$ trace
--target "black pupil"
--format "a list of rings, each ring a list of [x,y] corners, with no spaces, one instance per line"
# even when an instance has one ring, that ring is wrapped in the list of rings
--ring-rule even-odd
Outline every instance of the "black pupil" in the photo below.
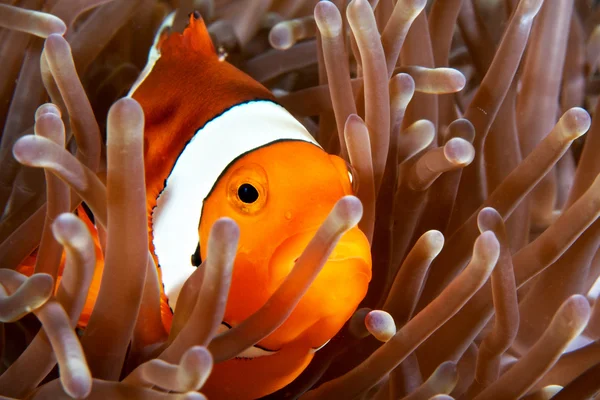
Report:
[[[251,203],[255,202],[258,198],[259,194],[256,188],[250,184],[246,183],[243,183],[238,189],[238,196],[241,201],[245,203]]]

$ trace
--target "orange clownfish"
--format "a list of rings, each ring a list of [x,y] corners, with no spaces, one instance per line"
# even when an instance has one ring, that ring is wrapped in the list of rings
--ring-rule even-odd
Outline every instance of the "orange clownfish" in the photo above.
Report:
[[[145,159],[150,238],[169,306],[175,311],[180,288],[206,254],[208,232],[217,218],[228,217],[234,219],[240,227],[240,238],[222,330],[238,325],[261,307],[279,286],[336,202],[342,197],[353,193],[351,176],[345,162],[339,157],[327,154],[300,123],[287,111],[275,102],[274,97],[266,88],[218,56],[203,21],[198,14],[191,14],[189,25],[182,34],[174,33],[159,42],[160,54],[151,53],[148,65],[132,89],[132,97],[140,103],[145,113]],[[203,391],[211,399],[253,399],[276,391],[296,378],[309,363],[316,349],[320,348],[342,328],[366,293],[371,276],[370,244],[364,234],[356,227],[344,235],[320,274],[283,325],[259,343],[245,351],[236,358],[216,365]]]
[[[222,217],[232,218],[240,227],[240,237],[222,330],[238,325],[260,308],[275,291],[289,273],[297,259],[338,200],[353,193],[351,175],[345,162],[339,157],[327,154],[300,123],[276,101],[269,90],[218,56],[203,21],[198,14],[191,14],[189,25],[182,34],[159,35],[146,67],[129,94],[142,105],[145,115],[144,143],[149,242],[157,263],[163,288],[163,321],[168,330],[182,285],[206,256],[208,234],[213,222]],[[216,365],[202,392],[212,399],[253,399],[272,393],[288,384],[306,368],[316,350],[326,344],[344,325],[365,295],[371,276],[370,244],[365,236],[356,226],[344,235],[315,281],[288,318],[277,330],[235,358]]]

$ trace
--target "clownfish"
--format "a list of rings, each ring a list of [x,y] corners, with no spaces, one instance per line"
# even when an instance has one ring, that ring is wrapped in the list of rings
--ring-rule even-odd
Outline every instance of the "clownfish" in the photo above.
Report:
[[[270,91],[218,55],[201,16],[194,12],[184,33],[159,34],[144,70],[128,94],[141,104],[145,115],[144,147],[149,243],[157,265],[162,288],[162,321],[168,331],[182,285],[205,258],[210,228],[217,219],[227,216],[235,221],[241,230],[221,332],[235,327],[263,306],[293,268],[295,262],[338,200],[353,193],[352,175],[345,161],[324,151],[304,127],[284,108],[278,104]],[[207,382],[201,390],[209,399],[255,399],[274,392],[294,380],[308,365],[317,349],[325,345],[344,325],[365,295],[371,276],[370,244],[361,230],[356,226],[343,235],[320,273],[285,322],[271,334],[233,359],[215,365]],[[91,310],[86,306],[82,318],[87,319]]]

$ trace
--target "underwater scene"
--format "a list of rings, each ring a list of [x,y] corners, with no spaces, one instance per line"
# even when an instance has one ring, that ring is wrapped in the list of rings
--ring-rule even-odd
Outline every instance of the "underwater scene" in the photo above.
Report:
[[[600,400],[600,115],[600,3],[589,0],[0,0],[0,399],[64,399],[251,400],[255,399],[494,400]]]

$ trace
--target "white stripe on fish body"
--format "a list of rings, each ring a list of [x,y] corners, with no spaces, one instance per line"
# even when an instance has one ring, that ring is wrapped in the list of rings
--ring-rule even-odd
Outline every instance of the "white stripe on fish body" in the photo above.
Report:
[[[159,197],[152,215],[153,243],[161,270],[164,289],[171,308],[175,309],[178,296],[183,284],[196,268],[190,260],[199,243],[198,230],[204,200],[208,195],[224,170],[241,155],[274,142],[285,140],[295,140],[319,145],[303,126],[283,107],[270,101],[251,101],[234,106],[207,123],[204,127],[199,129],[180,155],[166,181],[166,185]]]

